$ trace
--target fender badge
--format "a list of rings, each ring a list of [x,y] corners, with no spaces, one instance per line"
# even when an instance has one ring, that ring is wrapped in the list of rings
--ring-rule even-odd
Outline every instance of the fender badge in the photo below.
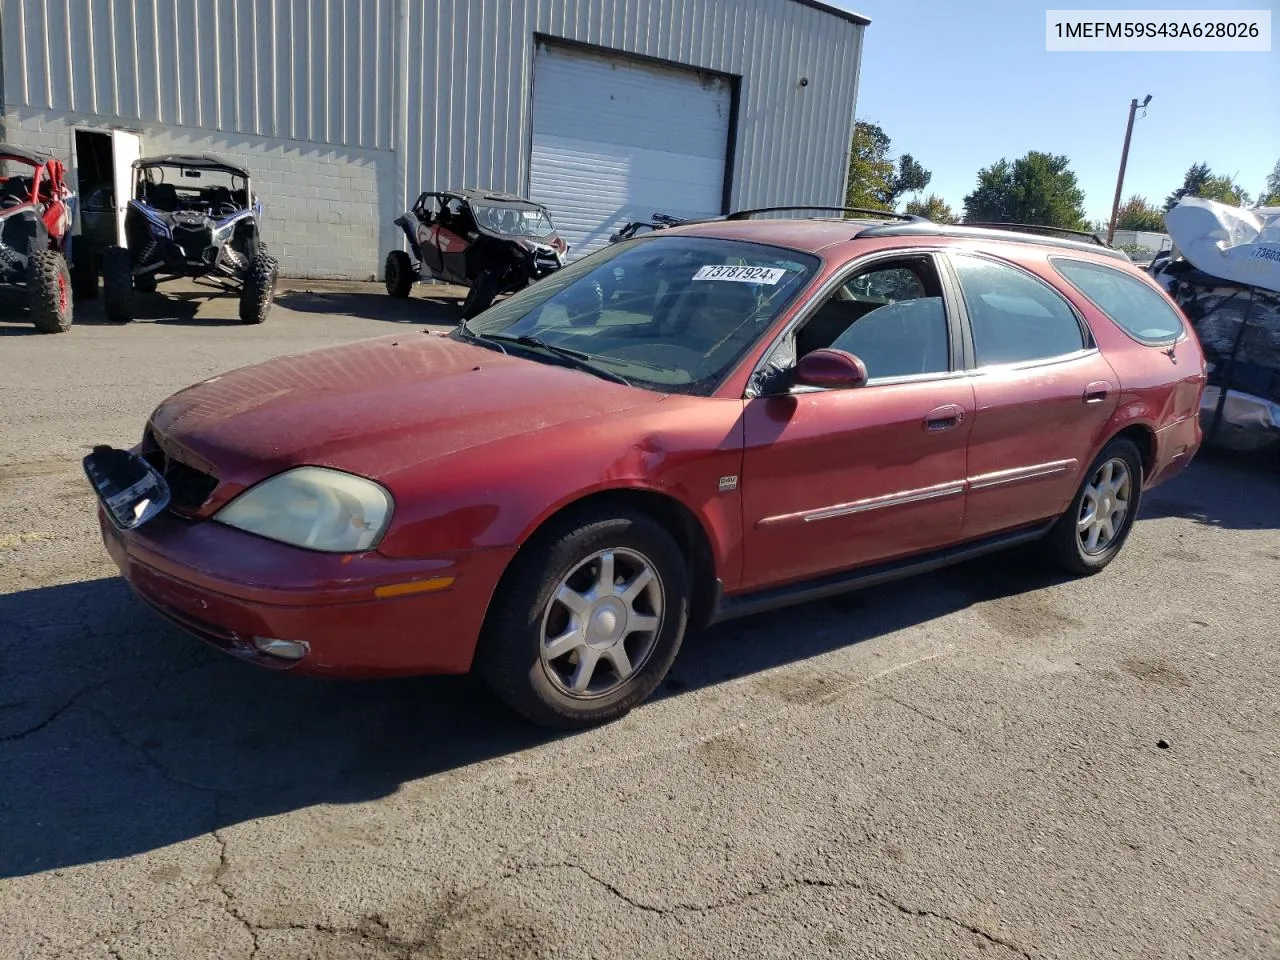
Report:
[[[735,490],[738,484],[738,476],[726,476],[719,479],[719,491],[723,492]]]

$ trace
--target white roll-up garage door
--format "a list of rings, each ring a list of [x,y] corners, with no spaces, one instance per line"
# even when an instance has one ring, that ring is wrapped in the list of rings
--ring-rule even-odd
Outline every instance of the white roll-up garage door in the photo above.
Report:
[[[571,260],[606,245],[611,233],[630,220],[647,220],[655,211],[689,217],[721,214],[733,92],[728,79],[540,42],[535,55],[530,196],[548,208],[562,237],[571,245]]]

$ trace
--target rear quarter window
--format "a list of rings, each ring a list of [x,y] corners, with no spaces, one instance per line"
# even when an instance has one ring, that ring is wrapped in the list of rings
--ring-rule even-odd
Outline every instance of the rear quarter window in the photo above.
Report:
[[[1180,338],[1185,332],[1182,318],[1159,294],[1142,281],[1121,271],[1095,263],[1050,257],[1051,266],[1069,283],[1096,306],[1131,337],[1144,344],[1165,344]]]

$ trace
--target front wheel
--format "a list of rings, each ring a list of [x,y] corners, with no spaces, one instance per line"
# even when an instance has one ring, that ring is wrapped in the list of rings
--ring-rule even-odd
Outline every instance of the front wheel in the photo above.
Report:
[[[407,253],[399,250],[389,252],[384,265],[384,281],[388,294],[397,298],[409,298],[415,280],[412,262]]]
[[[134,284],[132,258],[128,249],[114,246],[104,251],[102,259],[102,291],[105,315],[108,321],[115,323],[129,323],[133,318],[133,305],[132,301]]]
[[[1061,516],[1044,541],[1047,556],[1056,565],[1073,575],[1089,575],[1100,571],[1115,559],[1129,535],[1139,509],[1142,489],[1142,456],[1136,445],[1127,439],[1118,438],[1112,440],[1091,464],[1083,482],[1067,511]]]
[[[248,324],[259,324],[265,321],[273,302],[279,266],[273,258],[259,253],[250,263],[245,273],[240,298],[239,315],[242,322]]]
[[[500,278],[494,271],[484,271],[476,279],[471,287],[463,305],[463,313],[464,319],[469,320],[479,315],[491,305],[499,292],[500,284]]]
[[[39,249],[31,254],[28,261],[28,275],[27,280],[31,317],[37,329],[43,333],[57,333],[69,331],[73,321],[71,278],[67,263],[60,252]]]
[[[691,588],[687,564],[680,549],[662,525],[645,514],[624,510],[596,510],[575,515],[538,534],[517,556],[494,596],[477,651],[476,668],[499,699],[539,726],[561,729],[581,728],[617,719],[647,698],[665,677],[679,650],[688,621]]]

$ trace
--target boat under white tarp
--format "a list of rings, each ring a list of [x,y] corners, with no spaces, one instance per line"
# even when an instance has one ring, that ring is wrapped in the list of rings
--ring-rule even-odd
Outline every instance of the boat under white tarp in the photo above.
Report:
[[[1176,249],[1186,260],[1203,273],[1242,285],[1259,287],[1272,292],[1280,292],[1280,207],[1245,209],[1198,197],[1185,197],[1165,215],[1165,223]]]

